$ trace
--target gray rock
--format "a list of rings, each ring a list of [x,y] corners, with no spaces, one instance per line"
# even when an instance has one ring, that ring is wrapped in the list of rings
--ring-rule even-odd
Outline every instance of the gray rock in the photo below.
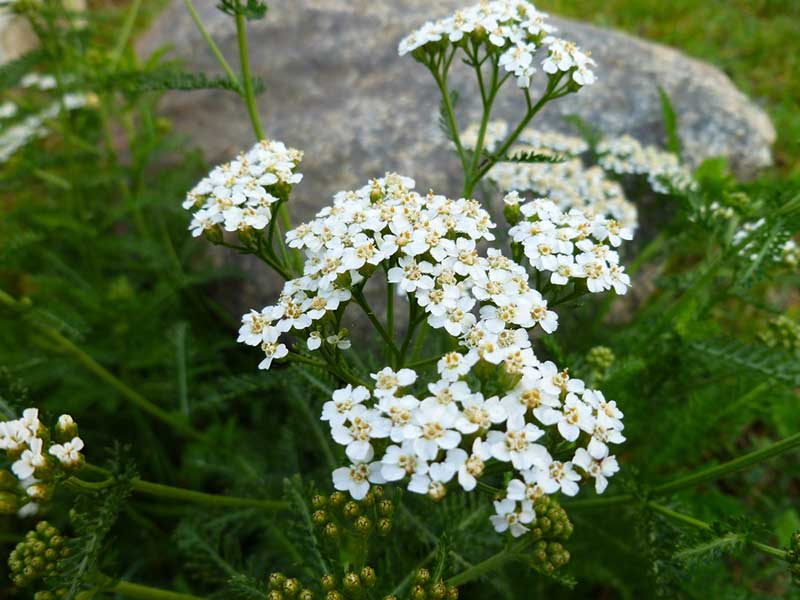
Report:
[[[416,178],[418,188],[456,196],[460,193],[459,167],[438,126],[439,91],[427,70],[409,57],[397,56],[397,41],[428,19],[441,17],[464,5],[463,0],[441,0],[434,4],[427,0],[271,0],[267,19],[250,23],[249,36],[254,74],[264,77],[268,88],[258,101],[267,134],[306,152],[301,169],[306,178],[296,189],[292,210],[296,220],[308,218],[338,190],[353,189],[391,169]],[[770,163],[775,131],[763,111],[739,92],[721,71],[666,47],[643,41],[621,33],[559,18],[552,18],[561,35],[592,51],[599,80],[595,85],[548,105],[533,123],[537,128],[570,131],[562,116],[576,114],[608,134],[630,133],[645,143],[660,144],[663,134],[658,87],[668,92],[678,115],[679,129],[689,163],[696,164],[708,157],[727,156],[736,173],[746,178]],[[168,93],[164,107],[179,131],[189,134],[212,163],[227,159],[254,142],[245,108],[237,96],[223,90]],[[168,43],[190,71],[221,72],[181,1],[174,0],[138,44],[144,54]],[[215,0],[196,1],[204,23],[233,65],[238,57],[233,19],[215,9]],[[461,128],[478,118],[478,100],[471,72],[455,67],[452,84],[464,92],[458,108]],[[495,112],[501,117],[512,118],[524,111],[522,94],[509,82]]]

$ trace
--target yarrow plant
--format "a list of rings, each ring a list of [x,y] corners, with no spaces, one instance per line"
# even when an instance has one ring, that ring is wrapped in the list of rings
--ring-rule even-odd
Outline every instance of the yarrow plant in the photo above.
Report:
[[[10,471],[0,471],[0,476],[3,480],[3,489],[12,488],[0,493],[3,514],[16,511],[20,517],[30,516],[37,513],[41,504],[47,502],[52,498],[56,482],[63,474],[77,472],[83,464],[83,441],[78,435],[77,426],[70,415],[60,415],[52,432],[40,421],[38,408],[27,408],[19,419],[0,422],[0,450],[4,450],[11,463]],[[14,484],[11,474],[19,480]]]
[[[513,75],[529,101],[525,123],[547,102],[594,82],[590,58],[573,44],[555,37],[543,14],[525,1],[486,2],[421,28],[400,42],[399,51],[425,64],[443,86],[455,52],[461,50],[475,69],[485,106],[484,120],[459,140],[457,127],[449,130],[467,168],[463,198],[415,192],[413,179],[390,172],[357,190],[339,192],[311,221],[286,232],[284,243],[273,238],[275,219],[269,206],[287,201],[301,153],[266,139],[234,161],[213,169],[188,195],[184,207],[196,211],[190,229],[219,243],[226,232],[236,232],[242,248],[265,258],[286,279],[277,302],[243,316],[238,341],[262,349],[261,369],[269,369],[278,361],[293,361],[327,370],[346,386],[334,391],[322,414],[334,441],[344,447],[350,465],[333,470],[333,486],[362,500],[372,484],[405,481],[408,490],[440,500],[455,483],[467,493],[478,489],[485,472],[510,475],[505,499],[496,503],[495,529],[520,536],[535,519],[532,502],[544,494],[577,495],[580,481],[593,481],[599,494],[619,468],[610,446],[624,442],[622,415],[616,404],[534,351],[535,336],[552,334],[558,328],[558,314],[551,308],[587,294],[610,290],[624,295],[630,284],[616,249],[633,235],[632,229],[610,217],[607,205],[561,208],[543,197],[526,202],[516,190],[504,198],[511,257],[505,255],[495,236],[498,227],[487,210],[468,194],[519,136],[522,126],[496,145],[491,136],[506,137],[508,127],[490,127],[491,102],[505,80]],[[384,343],[389,365],[364,377],[346,356],[350,345],[343,322],[351,303],[359,306]],[[425,328],[440,333],[450,350],[415,362],[408,349]],[[368,301],[366,284],[379,277],[386,290],[386,321],[381,323]],[[533,56],[544,47],[540,66],[548,88],[534,107],[529,90],[535,71]],[[408,312],[403,339],[397,342],[394,297],[407,298]],[[452,93],[445,91],[445,113]]]
[[[418,189],[412,173],[375,172],[354,189],[334,192],[293,226],[296,191],[303,193],[303,151],[266,136],[255,95],[268,87],[250,72],[246,24],[268,14],[263,0],[224,0],[215,7],[235,20],[240,72],[233,70],[190,0],[184,4],[225,75],[214,78],[138,61],[129,43],[143,2],[131,1],[114,48],[97,56],[89,32],[58,33],[79,18],[56,3],[14,3],[13,11],[28,12],[51,60],[40,64],[37,51],[2,70],[15,92],[0,105],[8,162],[23,175],[8,196],[74,204],[73,212],[19,212],[38,226],[0,241],[0,255],[19,267],[11,272],[18,298],[0,289],[0,305],[24,330],[12,333],[1,354],[23,357],[19,370],[0,369],[0,451],[0,513],[15,514],[8,568],[15,590],[41,600],[111,594],[132,598],[199,600],[199,596],[313,600],[506,598],[526,596],[529,582],[512,561],[541,576],[541,585],[585,586],[573,594],[692,596],[694,569],[706,584],[707,557],[731,554],[738,580],[747,580],[750,548],[788,563],[788,575],[798,578],[798,533],[784,549],[758,542],[764,528],[741,517],[710,523],[676,510],[668,496],[682,490],[681,507],[691,508],[689,489],[702,483],[705,513],[717,506],[748,508],[742,485],[714,486],[714,481],[800,447],[798,433],[727,460],[723,456],[762,431],[792,427],[786,400],[800,384],[798,319],[778,306],[796,278],[799,200],[790,187],[773,199],[754,184],[735,184],[713,160],[692,172],[684,165],[668,97],[662,93],[668,152],[626,136],[604,137],[590,124],[570,117],[584,138],[531,124],[544,106],[597,82],[591,51],[567,41],[528,0],[485,0],[423,25],[399,41],[398,52],[426,68],[441,93],[440,124],[461,165],[460,189]],[[199,178],[196,163],[151,187],[146,180],[176,168],[154,164],[166,128],[150,109],[154,89],[224,88],[242,98],[257,142]],[[263,261],[281,281],[237,323],[204,289],[230,271],[200,272],[202,240]],[[73,418],[63,413],[49,429],[49,408],[34,409],[16,373],[33,372],[45,405],[93,420],[113,448],[103,466],[88,461]],[[788,468],[766,469],[782,528],[795,521]],[[641,212],[640,198],[662,203],[670,221],[656,233]],[[118,576],[157,564],[155,575],[176,591],[129,582]],[[518,102],[517,120],[496,120],[494,103],[503,88]],[[462,128],[460,97],[480,100],[479,120]],[[48,268],[35,275],[26,272],[39,240],[54,238],[39,255]],[[101,222],[109,231],[99,252],[82,247]],[[70,287],[54,306],[43,307],[41,290]],[[95,191],[113,189],[121,201],[94,208]],[[33,359],[13,347],[21,336],[41,347]],[[449,83],[456,67],[474,75],[458,90]],[[90,46],[92,53],[75,73],[63,66]],[[131,448],[117,443],[131,428],[142,442]],[[98,173],[75,179],[84,159]],[[116,131],[124,132],[131,148],[119,153]],[[725,447],[718,452],[708,443],[724,430]],[[610,548],[626,553],[626,561],[603,559]],[[89,255],[85,269],[61,260]],[[153,195],[171,202],[162,215]],[[62,229],[76,244],[54,240]],[[171,544],[155,537],[168,528]],[[17,135],[27,122],[33,137]],[[600,518],[577,517],[589,508]]]

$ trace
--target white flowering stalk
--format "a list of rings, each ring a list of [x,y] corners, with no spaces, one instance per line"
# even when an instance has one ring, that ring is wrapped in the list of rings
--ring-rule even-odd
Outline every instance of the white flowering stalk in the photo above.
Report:
[[[591,67],[595,64],[590,55],[573,43],[554,36],[556,28],[547,23],[547,16],[526,0],[496,0],[482,2],[438,21],[431,21],[401,40],[398,49],[400,56],[408,54],[428,68],[436,81],[442,95],[442,111],[448,135],[454,142],[464,170],[463,196],[470,197],[477,183],[504,154],[530,121],[546,103],[594,83],[596,79]],[[453,106],[456,95],[448,86],[449,70],[458,51],[464,53],[463,61],[474,70],[483,106],[483,115],[480,124],[461,138]],[[505,127],[489,127],[493,104],[500,89],[511,76],[525,97],[527,109],[519,124],[508,133]],[[531,86],[538,69],[546,83],[544,91],[537,101],[531,97]],[[493,145],[497,153],[487,154],[486,139],[501,136],[503,141]]]
[[[490,2],[484,2],[459,11],[444,19],[427,23],[400,41],[398,49],[400,56],[410,53],[420,60],[426,51],[438,51],[441,41],[466,47],[470,44],[484,44],[498,54],[497,62],[506,72],[513,75],[519,87],[529,88],[536,69],[534,58],[541,47],[546,49],[540,63],[541,68],[546,74],[568,73],[576,84],[582,86],[594,83],[595,76],[589,67],[595,64],[588,54],[581,51],[575,44],[551,35],[557,29],[546,22],[547,14],[537,11],[532,3],[525,0],[498,0]]]
[[[92,106],[96,103],[96,97],[92,94],[69,93],[64,95],[61,101],[57,101],[50,104],[44,109],[9,124],[4,123],[0,137],[0,164],[9,160],[13,154],[34,140],[45,136],[51,131],[47,124],[59,114],[63,107],[70,111]],[[13,103],[9,101],[0,105],[0,120],[10,120],[19,114],[19,108]]]
[[[4,512],[16,511],[22,517],[36,514],[41,503],[48,501],[52,496],[54,487],[52,482],[59,471],[72,472],[80,468],[83,463],[82,451],[84,444],[78,434],[77,426],[70,415],[60,415],[53,434],[40,422],[37,408],[27,408],[19,419],[0,422],[0,450],[4,450],[11,461],[11,471],[18,480],[17,492],[10,491],[0,492]],[[2,478],[10,478],[7,471],[1,471]]]
[[[525,0],[486,1],[423,27],[400,42],[399,54],[409,53],[430,70],[441,91],[443,119],[464,167],[464,188],[460,199],[414,191],[414,180],[391,172],[356,190],[339,192],[312,220],[275,237],[277,209],[287,201],[301,154],[276,142],[263,142],[228,164],[216,168],[188,194],[184,207],[194,210],[192,233],[261,257],[285,278],[278,301],[243,316],[238,341],[262,349],[261,370],[285,360],[328,370],[342,385],[323,406],[322,416],[350,463],[333,471],[333,485],[361,500],[373,483],[403,482],[409,491],[441,499],[450,487],[490,490],[496,501],[495,529],[520,536],[535,519],[534,500],[548,494],[576,495],[582,481],[592,481],[600,494],[618,468],[610,446],[624,442],[622,416],[616,405],[552,362],[537,359],[531,335],[551,335],[559,326],[554,306],[587,293],[611,290],[623,295],[630,284],[615,249],[631,236],[635,221],[621,191],[602,189],[582,204],[540,199],[524,203],[516,193],[505,196],[513,259],[487,245],[495,240],[492,217],[471,195],[476,185],[510,150],[533,117],[548,102],[594,82],[593,61],[575,45],[555,37],[544,16]],[[357,304],[383,340],[387,366],[366,376],[347,360],[351,343],[343,322],[348,306]],[[448,88],[448,70],[459,51],[475,72],[484,111],[480,123],[461,135],[454,115],[454,92]],[[528,109],[516,127],[490,122],[492,106],[500,87],[512,76],[522,90]],[[410,348],[420,327],[436,331],[450,351],[419,360]],[[582,153],[587,147],[564,137],[542,133],[533,142],[553,152]],[[387,291],[385,321],[371,309],[364,288],[376,274]],[[396,297],[407,298],[408,319],[403,331],[395,332],[394,305]],[[537,67],[545,74],[544,94],[534,102],[529,87]],[[501,491],[486,483],[506,474],[507,487]],[[224,230],[239,237],[242,247],[224,242]]]
[[[246,232],[252,230],[263,230],[270,224],[275,208],[287,199],[291,186],[301,181],[303,175],[295,171],[302,158],[302,152],[285,146],[282,142],[262,140],[230,162],[217,166],[188,193],[182,207],[194,212],[190,228],[193,236],[197,237],[221,227],[228,232]]]
[[[482,255],[476,242],[493,240],[494,223],[476,201],[417,194],[410,178],[389,174],[353,192],[342,192],[314,220],[287,233],[287,245],[304,251],[304,276],[287,281],[278,303],[244,315],[239,341],[262,348],[265,356],[259,368],[270,368],[274,359],[290,356],[280,337],[287,332],[306,340],[307,350],[322,353],[324,366],[347,383],[323,408],[322,419],[329,422],[333,439],[344,447],[351,464],[333,471],[334,486],[361,500],[371,484],[408,479],[408,490],[441,499],[454,477],[467,492],[475,489],[487,463],[502,463],[526,481],[534,481],[542,493],[576,494],[582,475],[596,479],[599,491],[616,469],[607,444],[623,442],[621,413],[596,392],[551,363],[537,360],[527,330],[555,331],[559,319],[540,292],[531,287],[526,269],[493,248]],[[436,377],[421,385],[419,373],[405,366],[407,341],[397,350],[393,335],[376,322],[391,347],[393,365],[371,375],[372,384],[358,379],[329,340],[340,340],[341,320],[347,303],[354,299],[364,307],[363,284],[377,272],[410,300],[411,331],[421,321],[454,337],[462,348],[423,362],[436,362]],[[603,219],[591,221],[576,211],[564,215],[551,203],[536,201],[522,206],[529,219],[551,224],[554,244],[561,253],[594,238],[577,256],[591,290],[610,287],[614,251],[602,252],[603,278],[593,273],[602,239],[617,246],[625,234]],[[555,438],[573,442],[582,441],[578,472],[571,461],[557,461],[543,439]],[[514,535],[525,530],[523,518],[511,530]],[[623,273],[615,282],[624,292]]]
[[[633,230],[612,219],[607,219],[595,214],[591,217],[575,208],[565,213],[552,202],[542,198],[521,204],[518,192],[512,192],[504,197],[507,215],[517,216],[509,232],[515,254],[523,253],[534,270],[550,274],[549,284],[560,286],[583,279],[589,292],[596,293],[612,289],[618,294],[626,294],[631,280],[619,263],[619,254],[613,249],[620,246],[622,242],[633,238]]]
[[[604,139],[598,144],[597,151],[600,166],[604,169],[619,174],[646,175],[649,184],[656,193],[669,194],[672,189],[683,190],[689,190],[696,187],[691,174],[685,166],[681,164],[677,156],[652,146],[644,146],[636,139],[628,135],[624,135],[620,137]]]

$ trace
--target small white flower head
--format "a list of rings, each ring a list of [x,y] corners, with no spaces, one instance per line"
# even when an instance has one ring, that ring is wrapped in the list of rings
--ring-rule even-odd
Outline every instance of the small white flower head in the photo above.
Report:
[[[608,486],[608,478],[619,471],[619,466],[615,456],[606,456],[600,459],[595,458],[583,448],[578,448],[572,462],[572,464],[582,469],[586,474],[595,479],[595,485],[596,493],[602,494]]]
[[[351,412],[354,408],[370,398],[370,392],[366,387],[358,386],[354,388],[350,383],[345,387],[334,391],[332,395],[332,399],[324,404],[321,419],[329,422],[331,426],[342,424],[351,417]]]
[[[513,537],[519,537],[525,534],[530,529],[525,526],[531,523],[535,520],[535,514],[532,502],[526,500],[519,503],[511,499],[508,498],[493,502],[496,514],[490,517],[490,521],[498,533],[509,531]]]
[[[377,373],[370,374],[375,381],[375,389],[374,394],[378,397],[392,396],[397,392],[398,388],[412,385],[417,380],[417,375],[412,369],[404,368],[396,372],[388,367],[386,367]]]
[[[332,477],[334,486],[337,490],[349,492],[354,500],[362,500],[368,492],[370,487],[370,483],[386,483],[380,472],[380,463],[357,462],[348,467],[342,467],[333,471]]]
[[[19,459],[13,463],[11,468],[13,473],[21,480],[33,477],[36,470],[46,466],[46,457],[42,454],[43,446],[43,442],[41,438],[30,437],[27,442],[29,448],[23,451]]]
[[[193,212],[190,228],[194,237],[221,225],[229,232],[266,229],[272,217],[271,205],[279,201],[279,195],[286,194],[288,187],[300,181],[303,175],[294,171],[302,158],[302,152],[287,147],[279,141],[262,140],[245,153],[241,154],[230,162],[217,166],[187,194],[183,207]]]
[[[50,446],[48,453],[53,456],[63,465],[69,468],[77,466],[81,462],[82,458],[80,452],[84,446],[82,439],[78,437],[74,437],[69,441],[62,444],[54,444]]]

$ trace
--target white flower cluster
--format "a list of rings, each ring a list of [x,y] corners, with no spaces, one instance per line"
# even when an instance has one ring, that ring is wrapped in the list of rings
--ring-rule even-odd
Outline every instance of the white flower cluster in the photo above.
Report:
[[[387,174],[356,191],[338,192],[332,206],[322,209],[313,221],[301,225],[286,234],[287,245],[304,251],[304,276],[286,282],[277,304],[244,315],[239,341],[251,345],[261,345],[266,357],[259,368],[269,368],[272,359],[286,356],[287,348],[277,340],[283,332],[307,332],[308,350],[318,350],[324,340],[330,344],[332,335],[337,344],[345,343],[340,337],[335,313],[352,298],[351,288],[359,286],[380,265],[386,266],[388,281],[397,285],[398,294],[412,294],[428,313],[428,322],[434,327],[444,327],[453,335],[462,335],[475,321],[470,311],[476,303],[464,294],[463,279],[485,277],[488,262],[477,255],[476,243],[481,240],[494,240],[491,229],[495,227],[488,214],[476,200],[451,200],[433,193],[423,196],[413,190],[414,180],[395,174]]]
[[[599,166],[586,167],[578,157],[555,163],[502,162],[495,165],[487,174],[487,178],[496,183],[502,191],[530,192],[538,196],[547,197],[561,209],[565,211],[576,209],[587,214],[611,218],[621,223],[624,227],[635,230],[638,224],[638,214],[635,205],[628,200],[620,184],[609,179]],[[511,154],[522,151],[526,152],[547,153],[546,149],[534,146],[519,145],[513,148]]]
[[[619,174],[625,174],[646,175],[649,184],[654,191],[664,194],[670,193],[671,189],[685,190],[693,188],[695,184],[691,174],[687,168],[681,164],[677,156],[669,152],[661,150],[653,146],[644,146],[637,140],[628,134],[619,137],[605,139],[598,144],[597,152],[599,157],[599,164],[603,169]]]
[[[800,248],[794,238],[784,241],[777,251],[771,254],[771,258],[776,261],[782,262],[787,266],[793,268],[797,267],[800,262]],[[766,221],[764,218],[743,223],[739,229],[733,235],[732,242],[735,246],[741,244],[755,232],[759,230],[765,225]],[[739,251],[739,255],[754,261],[760,259],[760,250],[756,239],[745,243]],[[727,212],[724,213],[717,207],[715,212],[719,215],[727,218]]]
[[[501,52],[498,65],[514,76],[520,88],[529,88],[536,69],[534,62],[535,54],[542,45],[547,47],[547,54],[541,62],[541,69],[549,75],[560,73],[570,73],[572,81],[581,86],[593,84],[596,79],[590,67],[596,63],[574,43],[549,35],[557,30],[546,22],[547,14],[537,11],[533,4],[525,0],[495,0],[488,1],[463,9],[444,19],[429,22],[400,41],[398,51],[401,56],[425,47],[432,47],[444,41],[459,45],[465,38],[480,43],[487,43],[491,50]]]
[[[550,283],[557,285],[566,285],[570,280],[583,279],[589,291],[595,293],[613,289],[618,294],[626,294],[631,280],[619,263],[619,255],[613,248],[620,246],[623,240],[632,240],[633,231],[614,220],[599,216],[589,217],[583,212],[573,209],[567,212],[562,211],[551,201],[542,198],[522,203],[518,192],[511,192],[503,198],[506,205],[518,209],[523,219],[509,229],[509,236],[514,243],[521,245],[524,253],[533,268],[538,271],[550,272]]]
[[[19,516],[28,516],[36,513],[40,501],[47,500],[50,492],[44,482],[51,476],[53,465],[57,464],[67,469],[72,469],[80,465],[83,457],[80,453],[85,443],[77,436],[77,427],[70,415],[60,415],[55,429],[57,436],[64,439],[63,443],[52,443],[48,429],[39,421],[38,408],[27,408],[20,419],[0,422],[0,450],[4,450],[13,461],[10,469],[20,481],[20,487],[24,491],[25,499],[19,511]]]
[[[498,342],[477,341],[477,346],[467,345],[467,352],[449,352],[437,365],[438,379],[416,396],[405,389],[417,383],[418,374],[410,369],[385,369],[373,374],[374,389],[350,386],[337,390],[323,408],[322,419],[329,422],[333,439],[345,448],[352,465],[333,470],[334,486],[358,499],[364,498],[371,484],[408,480],[407,490],[441,499],[453,478],[466,491],[474,490],[490,461],[507,464],[518,475],[508,483],[505,501],[495,504],[499,514],[491,519],[498,533],[510,529],[513,536],[520,536],[535,517],[532,502],[543,494],[563,493],[574,497],[582,479],[594,479],[596,492],[602,493],[619,466],[608,445],[624,442],[622,415],[614,402],[607,402],[601,392],[587,389],[581,380],[573,378],[550,362],[539,363],[530,348],[527,335],[521,330],[505,329],[507,339],[515,340],[503,349],[506,355],[500,376],[491,368],[485,378],[509,382],[500,393],[487,398],[472,385],[474,377],[493,362],[493,352],[484,348]],[[544,443],[546,438],[554,446],[562,440],[581,443],[568,462],[556,461]],[[487,334],[489,324],[474,330]]]
[[[54,102],[40,112],[29,115],[23,119],[8,126],[4,126],[0,135],[0,164],[5,162],[21,148],[35,139],[43,137],[50,131],[46,123],[55,118],[61,110],[62,102],[65,109],[71,111],[92,105],[96,100],[93,94],[71,94],[65,94],[61,102]],[[18,111],[18,107],[9,101],[0,106],[0,119],[8,119],[14,117]]]
[[[221,225],[228,232],[265,229],[272,218],[271,206],[279,201],[281,195],[286,193],[285,187],[301,182],[302,174],[294,171],[302,158],[303,152],[285,146],[282,142],[262,140],[230,162],[217,166],[188,193],[183,205],[185,209],[193,211],[193,218],[189,227],[195,237]]]

